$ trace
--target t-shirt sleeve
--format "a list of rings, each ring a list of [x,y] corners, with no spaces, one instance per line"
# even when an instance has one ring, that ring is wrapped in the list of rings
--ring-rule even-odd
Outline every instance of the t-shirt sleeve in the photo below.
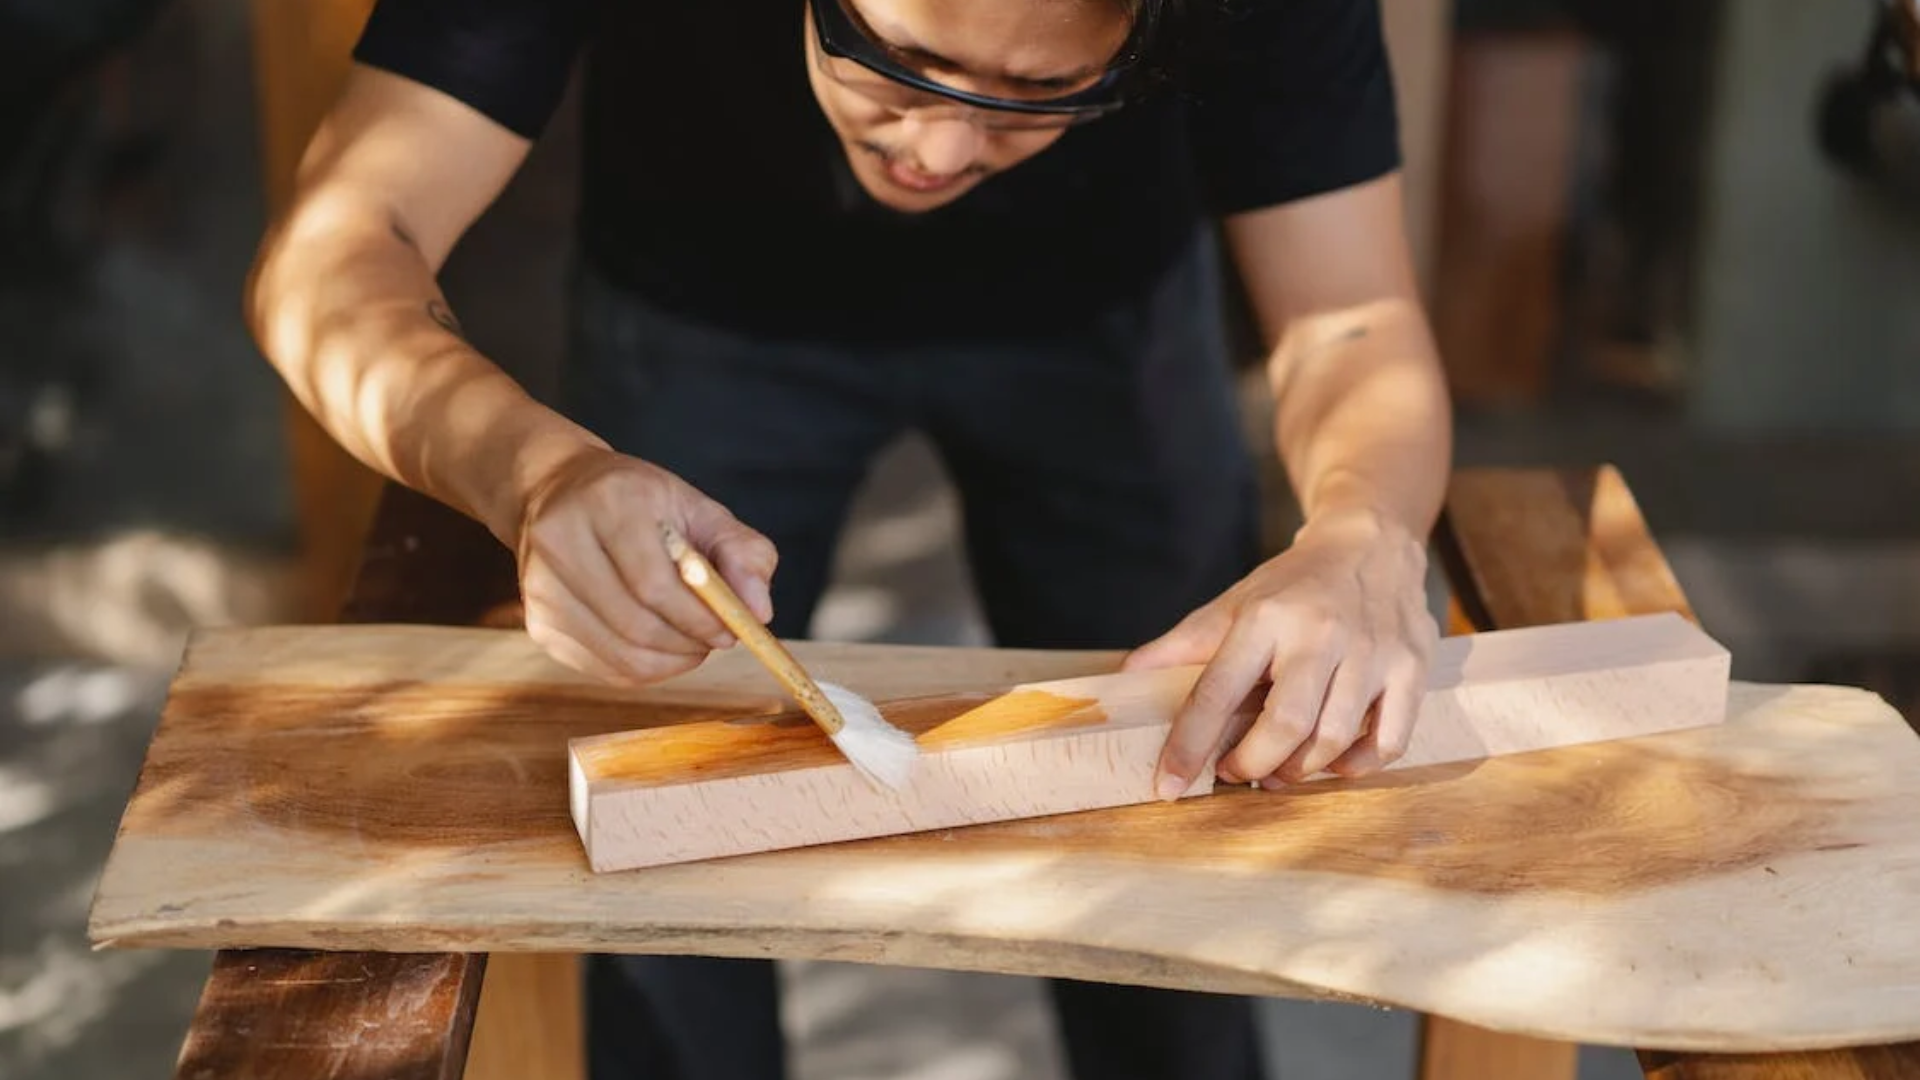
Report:
[[[586,0],[378,0],[353,53],[355,59],[445,92],[525,138],[538,138],[565,94],[574,60],[584,38]]]
[[[1399,167],[1401,156],[1394,89],[1377,0],[1218,0],[1207,45],[1195,58],[1187,106],[1195,164],[1211,211],[1228,214],[1284,203],[1377,178]]]

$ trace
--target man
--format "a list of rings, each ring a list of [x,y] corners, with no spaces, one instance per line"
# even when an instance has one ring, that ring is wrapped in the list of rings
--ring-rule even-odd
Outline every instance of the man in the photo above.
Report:
[[[905,429],[926,432],[958,483],[972,568],[996,639],[1006,646],[1131,648],[1129,666],[1206,663],[1162,755],[1160,790],[1175,793],[1211,761],[1223,780],[1277,786],[1327,769],[1359,776],[1405,747],[1436,630],[1424,604],[1424,538],[1439,510],[1452,436],[1443,382],[1406,257],[1390,77],[1371,0],[1256,0],[1210,12],[1171,0],[754,0],[661,3],[534,0],[384,0],[359,45],[352,80],[310,147],[293,204],[269,229],[249,290],[249,317],[263,348],[305,406],[360,460],[475,517],[517,553],[528,633],[562,662],[611,680],[642,684],[688,670],[729,637],[671,573],[654,522],[668,519],[700,546],[777,634],[805,634],[847,505],[874,453]],[[559,409],[535,401],[464,341],[433,276],[463,232],[499,193],[551,115],[579,53],[587,58],[576,328]],[[765,962],[597,957],[590,968],[592,1061],[598,1075],[773,1078],[782,1068],[773,970]],[[1058,981],[1051,984],[1076,1077],[1257,1077],[1251,1010],[1243,999]],[[1239,438],[1211,243],[1224,237],[1270,350],[1276,442],[1307,517],[1286,553],[1259,562],[1252,467]],[[1237,705],[1257,693],[1265,702],[1246,731],[1229,727]]]

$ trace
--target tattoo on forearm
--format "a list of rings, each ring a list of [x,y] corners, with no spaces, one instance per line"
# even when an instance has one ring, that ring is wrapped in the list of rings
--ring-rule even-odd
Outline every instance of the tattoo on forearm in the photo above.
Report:
[[[1365,338],[1370,332],[1370,327],[1366,325],[1357,325],[1332,338],[1315,344],[1308,348],[1303,357],[1315,357],[1335,348]]]
[[[458,320],[444,301],[437,298],[427,301],[427,312],[432,319],[442,327],[457,336],[464,337],[464,332]]]

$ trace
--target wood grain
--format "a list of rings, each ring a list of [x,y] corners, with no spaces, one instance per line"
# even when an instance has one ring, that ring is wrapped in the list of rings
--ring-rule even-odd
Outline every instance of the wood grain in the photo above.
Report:
[[[100,944],[408,950],[615,951],[840,959],[1382,1002],[1545,1038],[1722,1050],[1795,1049],[1920,1036],[1920,839],[1911,828],[1920,800],[1907,779],[1920,765],[1920,741],[1885,703],[1862,690],[1735,684],[1724,725],[1279,793],[1231,790],[1209,797],[611,874],[590,871],[566,811],[565,743],[585,733],[781,708],[772,680],[740,650],[652,690],[590,689],[516,632],[472,629],[294,627],[203,635],[189,651],[99,887],[90,930]],[[801,643],[794,650],[820,676],[893,699],[1113,671],[1119,655]],[[194,698],[216,672],[223,705]]]
[[[570,743],[569,794],[572,818],[595,871],[602,872],[1143,803],[1154,800],[1155,767],[1172,723],[1202,670],[1195,666],[1020,684],[1000,693],[882,701],[882,716],[917,739],[923,752],[914,777],[901,791],[875,789],[797,714],[747,723],[731,717],[578,738]],[[1725,649],[1678,615],[1659,615],[1454,636],[1439,643],[1412,742],[1394,771],[1718,724],[1725,719],[1730,656]],[[1212,792],[1210,768],[1185,794]],[[1242,727],[1257,710],[1257,694],[1243,709]]]
[[[1698,621],[1653,538],[1634,498],[1619,470],[1608,466],[1597,469],[1540,470],[1491,468],[1462,471],[1451,484],[1436,549],[1474,628],[1506,628],[1672,611]]]
[[[1452,606],[1462,630],[1533,625],[1557,621],[1581,611],[1595,617],[1670,611],[1697,619],[1622,475],[1610,465],[1595,469],[1537,470],[1472,468],[1455,475],[1436,545],[1455,588]],[[1920,1042],[1807,1053],[1723,1055],[1641,1049],[1638,1057],[1650,1080],[1888,1080],[1920,1076]],[[1425,1044],[1445,1051],[1422,1061],[1429,1080],[1442,1076],[1481,1077],[1486,1073],[1443,1071],[1448,1064],[1471,1058],[1551,1052],[1529,1040],[1466,1027],[1441,1016],[1424,1019]],[[1573,1067],[1563,1062],[1558,1072],[1537,1061],[1512,1076],[1572,1078]]]
[[[1835,931],[1832,921],[1818,918],[1819,897],[1829,892],[1841,902],[1836,909],[1841,923],[1871,918],[1861,902],[1904,896],[1911,880],[1894,875],[1889,880],[1840,876],[1829,881],[1815,868],[1813,871],[1764,861],[1770,844],[1775,851],[1801,850],[1806,860],[1845,857],[1845,852],[1808,850],[1812,836],[1789,839],[1761,836],[1781,824],[1780,817],[1746,834],[1745,840],[1720,846],[1717,852],[1690,852],[1687,846],[1715,836],[1715,829],[1681,830],[1678,835],[1622,832],[1622,823],[1636,816],[1628,807],[1661,800],[1687,802],[1703,787],[1682,771],[1669,772],[1676,758],[1614,762],[1613,775],[1634,776],[1642,781],[1656,780],[1646,774],[1666,772],[1667,796],[1656,786],[1643,788],[1640,797],[1621,796],[1605,775],[1595,778],[1600,791],[1615,793],[1583,808],[1578,794],[1569,794],[1562,813],[1534,814],[1522,797],[1488,825],[1470,830],[1463,825],[1480,805],[1501,806],[1499,793],[1479,793],[1467,780],[1484,780],[1501,770],[1480,769],[1466,776],[1449,778],[1445,785],[1432,785],[1436,800],[1417,806],[1401,804],[1390,788],[1374,794],[1385,801],[1356,816],[1345,812],[1352,809],[1316,795],[1325,811],[1313,811],[1314,800],[1296,798],[1294,808],[1302,813],[1261,827],[1256,821],[1231,822],[1271,845],[1277,838],[1290,837],[1302,823],[1315,823],[1315,836],[1302,836],[1294,872],[1280,889],[1302,874],[1320,890],[1306,890],[1283,910],[1284,917],[1317,925],[1330,917],[1335,925],[1320,936],[1302,935],[1297,953],[1342,956],[1350,963],[1381,963],[1405,973],[1417,969],[1442,982],[1477,952],[1498,958],[1504,939],[1512,936],[1523,955],[1541,947],[1524,928],[1556,925],[1556,914],[1536,906],[1542,899],[1558,896],[1573,903],[1573,918],[1563,920],[1580,961],[1599,970],[1565,971],[1566,957],[1536,957],[1565,983],[1554,1000],[1533,1010],[1548,1018],[1546,1036],[1580,1039],[1606,1027],[1607,1019],[1581,1015],[1589,1000],[1642,1012],[1671,1008],[1684,1013],[1688,1003],[1683,996],[1670,998],[1646,966],[1636,968],[1621,963],[1634,948],[1658,954],[1677,948],[1697,961],[1712,960],[1704,974],[1721,981],[1743,965],[1740,949],[1721,953],[1718,944],[1725,932],[1691,935],[1691,923],[1716,921],[1705,906],[1667,895],[1663,903],[1612,909],[1619,919],[1610,925],[1591,897],[1606,898],[1608,860],[1593,841],[1611,835],[1624,846],[1636,845],[1661,856],[1638,881],[1617,886],[1626,892],[1687,887],[1717,873],[1732,873],[1706,896],[1739,896],[1738,910],[1753,909],[1774,920],[1787,913],[1800,922],[1810,943],[1827,940]],[[1127,951],[1141,929],[1126,924],[1152,918],[1136,911],[1113,935],[1081,934],[1082,943],[1054,941],[1043,956],[1010,941],[993,925],[994,913],[970,919],[964,909],[950,913],[949,920],[960,924],[955,937],[944,943],[899,938],[877,945],[872,936],[853,928],[885,916],[870,910],[849,920],[822,919],[816,911],[812,923],[781,927],[778,912],[767,915],[757,926],[735,930],[683,924],[678,940],[668,940],[674,928],[660,917],[672,914],[638,903],[628,926],[629,939],[643,938],[650,919],[661,946],[683,951],[716,953],[724,941],[734,941],[750,952],[791,948],[792,954],[895,959],[903,963],[923,959],[952,967],[1038,972],[1074,967],[1090,975],[1104,972],[1114,978],[1187,987],[1211,984],[1251,992],[1286,990],[1273,976],[1256,977],[1189,958],[1171,959],[1148,950]],[[358,889],[359,899],[345,906],[358,909],[306,912],[306,918],[324,922],[358,923],[358,928],[262,927],[255,918],[221,927],[219,912],[184,907],[165,913],[163,900],[151,907],[173,925],[148,927],[164,943],[166,939],[187,937],[205,948],[223,938],[297,938],[307,942],[330,942],[328,947],[392,947],[393,918],[412,918],[420,913],[382,917],[381,908],[398,897],[379,883],[363,880],[373,876],[365,862],[349,861],[349,870],[337,882],[329,883],[324,874],[340,872],[324,828],[319,836],[307,833],[297,808],[292,821],[259,825],[240,845],[239,858],[266,856],[274,881],[266,891],[284,907],[289,898],[324,896],[332,883]],[[472,613],[510,623],[498,601],[511,599],[511,575],[475,574],[465,580],[448,581],[464,563],[462,551],[489,552],[490,537],[433,504],[391,490],[383,521],[406,515],[393,513],[396,504],[423,512],[416,544],[396,543],[396,533],[382,538],[378,527],[361,580],[367,602],[360,606],[360,615],[378,619],[383,603],[397,613],[396,617],[433,621],[437,602],[461,614],[447,621],[471,621]],[[596,896],[578,910],[552,913],[556,921],[574,923],[557,936],[548,928],[512,924],[514,911],[524,900],[475,911],[475,892],[484,892],[485,876],[460,880],[463,874],[489,872],[489,851],[500,846],[525,845],[530,838],[524,833],[492,833],[488,847],[469,852],[463,861],[431,868],[422,885],[448,880],[468,892],[426,915],[421,935],[435,939],[434,948],[447,948],[456,941],[544,938],[554,948],[579,948],[582,941],[595,941],[591,914],[641,899],[617,895]],[[1369,919],[1399,924],[1388,917],[1421,913],[1409,896],[1432,898],[1424,882],[1431,875],[1443,888],[1470,891],[1489,879],[1526,892],[1546,890],[1523,906],[1509,906],[1510,921],[1502,930],[1483,927],[1478,941],[1465,941],[1445,963],[1431,964],[1431,957],[1394,955],[1394,941],[1366,932]],[[1757,1080],[1802,1075],[1826,1079],[1918,1075],[1915,1070],[1886,1072],[1904,1065],[1887,1055],[1911,1054],[1911,1046],[1874,1048],[1849,1054],[1663,1055],[1659,1067],[1670,1067],[1675,1062],[1695,1063],[1702,1068],[1745,1068],[1744,1072],[1676,1074],[1665,1080]],[[997,881],[1021,877],[1046,883],[1046,857],[1040,851],[1045,836],[996,838],[1003,856],[983,865],[980,861],[991,849],[951,854],[951,861],[942,862],[942,845],[912,843],[907,853],[917,880],[930,880],[938,886],[928,903],[938,906],[982,880]],[[845,876],[825,879],[830,896],[818,901],[821,907],[857,905],[861,870],[868,874],[865,889],[878,894],[878,905],[896,901],[881,886],[888,882],[910,890],[915,883],[887,877],[892,840],[848,845],[841,856],[812,867]],[[1463,516],[1457,503],[1451,510],[1452,524],[1463,536],[1451,537],[1455,547],[1473,553],[1475,563],[1499,576],[1517,562],[1524,569],[1529,553],[1524,546],[1502,544],[1499,529],[1477,530],[1472,516]],[[1545,515],[1576,530],[1576,536],[1585,531],[1587,510],[1566,497],[1583,488],[1590,492],[1598,486],[1590,476],[1583,484],[1578,473],[1556,474],[1550,485],[1539,482],[1539,474],[1512,473],[1526,481]],[[290,999],[286,1010],[244,1013],[250,1035],[272,1040],[274,1027],[316,1031],[356,1030],[346,1014],[324,1020],[312,1015],[318,998]],[[1582,856],[1556,870],[1520,835],[1523,825],[1557,826],[1563,817],[1583,824],[1566,834],[1566,849]],[[1055,670],[994,670],[989,663],[961,674],[959,686],[1023,675],[1033,679],[1102,670],[1112,658],[1087,655]],[[1764,747],[1752,749],[1747,777],[1757,785],[1732,791],[1724,811],[1730,821],[1744,820],[1743,806],[1771,807],[1782,813],[1783,803],[1767,790],[1763,775],[1752,775],[1751,767],[1769,753]],[[1068,874],[1064,902],[1083,897],[1095,920],[1104,906],[1118,903],[1133,877],[1114,875],[1106,891],[1094,889],[1082,875]],[[1403,874],[1417,889],[1412,894],[1396,894],[1384,906],[1368,903],[1368,888],[1354,891],[1348,877]],[[671,905],[689,909],[726,904],[724,882],[703,895],[687,894],[674,873],[649,871],[631,876],[644,879],[650,876],[679,898]],[[793,867],[786,855],[741,860],[744,864],[773,863],[763,875],[752,876],[768,888],[784,880],[790,889],[811,867]],[[1808,987],[1823,986],[1830,965],[1818,961],[1782,986],[1775,984],[1773,994],[1791,998],[1809,996]],[[1186,835],[1169,835],[1164,844],[1203,865],[1217,858],[1223,839],[1197,821],[1212,845],[1194,850]],[[1766,1016],[1749,1017],[1731,1033],[1721,1033],[1721,1043],[1747,1043],[1766,1037],[1771,1026]],[[518,753],[510,748],[493,760],[496,767],[504,767],[509,781],[500,787],[510,791],[539,777],[519,777]],[[418,1049],[440,1061],[465,1049],[443,1037],[417,1039]],[[1525,601],[1531,595],[1561,603],[1569,591],[1578,596],[1577,584],[1573,588],[1510,589],[1506,595]],[[1894,956],[1881,961],[1888,979],[1907,980],[1912,967]],[[1743,938],[1748,965],[1768,960],[1770,949],[1756,945],[1752,934]],[[1131,811],[1117,814],[1126,826],[1149,833],[1158,824]],[[1408,822],[1454,820],[1452,833],[1409,829]],[[1910,898],[1894,909],[1895,917],[1886,923],[1895,940],[1899,940]],[[1785,818],[1801,829],[1810,823],[1804,807],[1784,806]],[[1470,970],[1466,984],[1499,982],[1499,971]],[[1045,935],[1022,921],[1032,917],[1018,912],[1002,916],[1017,930]],[[1345,996],[1328,990],[1294,983],[1292,991],[1304,996]],[[534,825],[533,831],[570,830],[563,817]],[[304,953],[348,962],[369,953]],[[426,959],[450,965],[471,963],[468,957],[445,955]],[[231,977],[223,963],[209,987],[210,994]],[[1475,850],[1462,850],[1452,840],[1464,832],[1473,837]],[[1711,998],[1727,985],[1695,987],[1694,995]],[[1125,838],[1108,831],[1108,848],[1126,850]],[[1764,1071],[1778,1063],[1781,1067],[1819,1069],[1818,1072]],[[1897,759],[1906,745],[1890,739],[1886,745]],[[1208,911],[1180,916],[1190,924],[1208,917]],[[1469,482],[1484,479],[1484,473],[1468,471],[1459,478]],[[303,1076],[333,1076],[322,1069],[300,1070]],[[1752,875],[1759,886],[1746,889],[1740,874]],[[556,785],[565,782],[555,769],[544,782]],[[1504,574],[1504,580],[1523,583],[1524,572]],[[1862,703],[1866,716],[1878,711],[1878,702]],[[747,907],[760,902],[755,890],[748,890]],[[1440,897],[1441,909],[1458,906],[1452,898]],[[1343,891],[1353,903],[1340,908],[1336,903]],[[1720,775],[1710,763],[1701,762],[1709,776]],[[1791,927],[1772,926],[1774,932],[1791,934]],[[1818,789],[1818,776],[1807,779],[1806,786]],[[982,939],[977,949],[970,948],[969,936]],[[1162,902],[1150,893],[1145,900],[1150,906]],[[241,731],[249,741],[264,733]],[[1790,888],[1792,881],[1812,884],[1807,888]],[[1793,1032],[1774,1031],[1776,1037],[1793,1038]],[[1029,856],[1024,863],[1014,857],[1024,849]],[[740,696],[755,696],[761,688],[751,688]],[[179,923],[204,923],[197,931]],[[1880,1071],[1846,1072],[1856,1066]],[[1091,838],[1092,830],[1078,830],[1076,835]],[[541,874],[557,874],[553,867],[542,867]],[[1596,1040],[1632,1042],[1630,1037]],[[1236,794],[1244,806],[1256,804]],[[993,834],[999,827],[975,831]],[[987,876],[969,877],[977,869]],[[1768,927],[1755,929],[1764,938]],[[1271,895],[1264,910],[1272,912]],[[1220,869],[1231,880],[1226,863]]]
[[[402,954],[296,950],[224,951],[217,954],[181,1058],[182,1076],[197,1080],[285,1076],[309,1080],[348,1080],[359,1077],[458,1077],[462,1071],[487,961],[485,954],[435,952]],[[369,536],[359,574],[342,613],[343,621],[511,622],[490,616],[513,591],[511,560],[501,561],[499,545],[479,526],[442,505],[403,488],[388,487]],[[550,998],[544,986],[519,986],[516,963],[488,981],[492,1012],[510,1014],[532,1007],[550,1010],[566,1000]],[[365,1013],[366,1003],[406,999],[419,986],[457,986],[460,992],[429,995],[395,1025]],[[584,1076],[584,1067],[568,1073],[563,1055],[537,1074],[551,1080]],[[268,997],[255,984],[262,975],[297,968],[301,978],[274,982]],[[315,1049],[352,1043],[352,1051],[327,1057]],[[520,1004],[529,993],[542,995],[534,1006]],[[578,967],[564,957],[554,963]]]
[[[1920,1042],[1864,1047],[1840,1051],[1782,1054],[1682,1054],[1654,1051],[1640,1051],[1638,1058],[1648,1080],[1914,1080],[1920,1076]]]
[[[458,1080],[485,965],[484,957],[382,953],[353,954],[350,958],[310,952],[268,949],[221,952],[216,958],[207,991],[198,1006],[175,1073],[179,1080],[223,1080],[228,1077],[279,1080]]]

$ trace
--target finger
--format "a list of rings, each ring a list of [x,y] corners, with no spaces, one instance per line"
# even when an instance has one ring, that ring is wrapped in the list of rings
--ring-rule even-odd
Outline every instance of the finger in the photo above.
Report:
[[[1328,766],[1328,770],[1340,776],[1355,777],[1376,773],[1403,757],[1409,745],[1423,695],[1424,675],[1416,665],[1408,665],[1413,669],[1388,679],[1369,730],[1352,748]]]
[[[689,541],[702,551],[756,619],[765,624],[772,621],[770,583],[777,564],[777,549],[770,539],[737,518],[720,503],[696,494],[686,512],[686,528]]]
[[[544,589],[531,581],[527,591],[527,634],[560,662],[582,672],[619,684],[643,684],[663,679],[698,665],[700,657],[637,649],[612,632],[581,602],[567,591]]]
[[[1312,733],[1318,720],[1336,664],[1336,653],[1330,648],[1297,651],[1274,665],[1273,683],[1261,713],[1246,734],[1220,762],[1221,775],[1236,783],[1272,775]]]
[[[1195,610],[1159,637],[1132,650],[1122,661],[1121,671],[1137,671],[1165,667],[1205,663],[1216,654],[1233,625],[1232,610],[1226,602],[1215,601]]]
[[[1175,798],[1186,790],[1218,751],[1237,710],[1264,677],[1272,657],[1267,639],[1246,629],[1251,623],[1238,623],[1197,677],[1191,692],[1172,724],[1157,767],[1156,794],[1163,799]]]
[[[715,567],[759,621],[766,625],[774,618],[769,584],[778,562],[777,549],[769,538],[740,524],[726,536],[716,541],[712,557]]]
[[[647,593],[628,581],[617,565],[597,523],[585,529],[569,529],[538,551],[555,573],[564,591],[581,600],[597,619],[634,649],[701,656],[711,649],[706,637],[688,633],[662,616]],[[661,583],[671,571],[661,569],[662,580],[651,585],[651,591],[705,610],[674,575],[670,584]],[[708,623],[714,632],[724,632],[717,618],[706,612]],[[669,561],[662,557],[656,561],[664,568]]]
[[[524,625],[528,636],[548,654],[567,667],[603,681],[618,685],[631,685],[637,681],[633,676],[601,659],[594,651],[565,630],[560,629],[541,612],[529,617]]]
[[[1382,679],[1369,656],[1363,654],[1350,654],[1341,660],[1334,672],[1316,722],[1307,738],[1275,771],[1285,781],[1298,783],[1316,775],[1353,746],[1365,730],[1368,711],[1381,692]]]
[[[596,632],[577,639],[618,666],[624,666],[619,658],[635,653],[666,653],[702,659],[710,648],[663,622],[631,595],[606,553],[586,530],[571,531],[558,541],[543,543],[528,569],[524,589],[531,602],[535,598],[567,614],[569,629],[590,624],[605,632],[606,641]]]
[[[601,549],[632,609],[622,614],[622,633],[642,646],[677,652],[701,652],[730,645],[733,638],[721,619],[682,581],[671,560],[665,553],[656,528],[629,528],[623,533],[613,534],[606,526],[596,523],[595,532]]]

